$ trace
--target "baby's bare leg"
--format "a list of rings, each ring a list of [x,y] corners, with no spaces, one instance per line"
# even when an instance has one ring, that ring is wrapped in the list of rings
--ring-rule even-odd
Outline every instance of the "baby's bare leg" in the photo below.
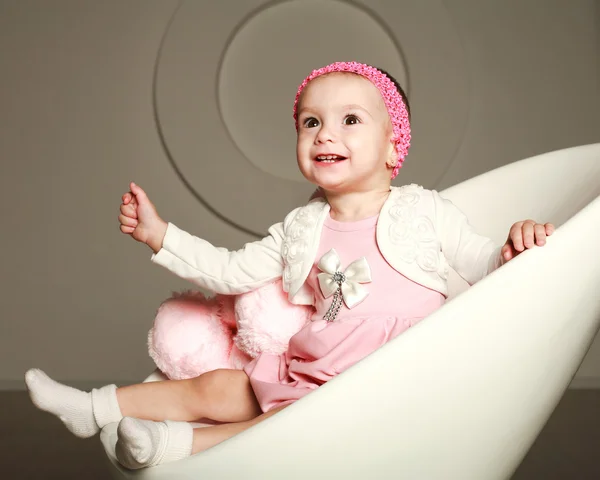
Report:
[[[214,446],[253,426],[280,411],[288,405],[275,408],[252,419],[237,423],[231,423],[209,427],[194,429],[193,434],[192,454],[196,454]]]
[[[184,380],[170,380],[158,382],[152,382],[128,386],[117,389],[118,402],[123,416],[158,421],[164,420],[181,421],[193,421],[205,418],[221,422],[243,422],[257,417],[261,411],[246,374],[240,370],[221,369],[205,373],[192,379]]]
[[[252,419],[261,413],[247,376],[243,371],[233,370],[217,370],[189,380],[154,382],[134,385],[117,389],[115,385],[108,385],[90,392],[85,392],[54,381],[39,369],[31,369],[26,374],[26,383],[33,403],[39,408],[55,415],[77,436],[85,438],[95,435],[102,428],[109,423],[118,422],[125,416],[154,420],[192,421],[204,418],[225,422],[238,422]]]
[[[174,422],[170,421],[158,422],[127,417],[120,422],[118,429],[118,440],[116,446],[116,452],[117,458],[122,465],[131,469],[145,468],[182,459],[188,456],[208,449],[224,441],[273,415],[285,407],[283,406],[247,421],[202,428],[194,429],[186,422]]]

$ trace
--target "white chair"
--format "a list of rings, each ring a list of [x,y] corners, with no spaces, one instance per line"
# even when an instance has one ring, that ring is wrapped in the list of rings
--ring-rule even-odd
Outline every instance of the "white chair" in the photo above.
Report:
[[[105,426],[101,436],[115,478],[175,479],[353,479],[480,480],[507,479],[512,475],[568,387],[600,326],[600,143],[543,154],[505,166],[462,183],[441,193],[463,209],[477,230],[503,244],[511,224],[526,217],[560,226],[545,247],[531,249],[468,289],[456,275],[452,277],[453,299],[439,310],[338,377],[275,416],[205,452],[177,462],[135,472],[120,468],[113,459],[117,425]]]

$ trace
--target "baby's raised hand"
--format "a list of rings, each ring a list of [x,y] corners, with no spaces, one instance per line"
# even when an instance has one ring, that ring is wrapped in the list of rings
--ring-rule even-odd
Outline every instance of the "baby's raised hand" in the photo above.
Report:
[[[554,231],[554,225],[550,223],[543,224],[539,224],[532,220],[527,220],[516,222],[511,228],[506,242],[502,248],[501,253],[504,261],[509,261],[527,249],[532,248],[536,245],[541,246],[545,245],[546,241],[546,237],[551,235]]]
[[[125,193],[122,197],[122,201],[119,218],[121,232],[131,235],[135,240],[147,244],[155,253],[159,251],[162,246],[162,241],[166,232],[167,224],[159,216],[155,207],[149,199],[143,189],[132,182],[130,185],[130,192]]]

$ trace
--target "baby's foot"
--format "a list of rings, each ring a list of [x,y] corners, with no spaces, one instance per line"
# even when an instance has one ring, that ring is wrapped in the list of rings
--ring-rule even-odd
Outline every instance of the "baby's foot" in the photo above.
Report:
[[[116,446],[116,455],[118,460],[125,468],[138,469],[146,467],[152,467],[157,465],[182,459],[191,455],[193,438],[193,430],[190,424],[186,422],[175,422],[169,421],[157,422],[129,417],[125,417],[118,425],[118,438]]]
[[[59,383],[51,379],[42,371],[38,369],[30,369],[25,376],[26,383],[32,402],[40,409],[56,415],[72,433],[81,438],[91,437],[98,432],[99,428],[94,418],[91,394]]]

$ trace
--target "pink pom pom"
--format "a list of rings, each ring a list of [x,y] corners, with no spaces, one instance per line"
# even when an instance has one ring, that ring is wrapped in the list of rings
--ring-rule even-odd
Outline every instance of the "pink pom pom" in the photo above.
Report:
[[[282,287],[282,281],[278,280],[257,290],[239,295],[235,303],[235,314],[237,319],[238,331],[233,343],[241,350],[254,358],[261,352],[279,355],[288,349],[289,339],[309,322],[314,309],[310,306],[292,305]]]
[[[233,295],[216,295],[215,299],[219,306],[219,315],[223,324],[229,328],[233,332],[235,332],[237,328],[235,314],[234,310],[234,306],[237,296]]]
[[[229,318],[224,322],[223,315],[232,315],[233,311],[222,306],[216,298],[206,298],[201,292],[190,292],[176,295],[162,303],[158,310],[153,327],[149,332],[148,341],[149,353],[159,369],[171,379],[182,379],[195,377],[205,372],[220,368],[240,368],[241,358],[236,348],[235,359],[231,358],[233,343],[233,331],[226,324],[235,321]]]

